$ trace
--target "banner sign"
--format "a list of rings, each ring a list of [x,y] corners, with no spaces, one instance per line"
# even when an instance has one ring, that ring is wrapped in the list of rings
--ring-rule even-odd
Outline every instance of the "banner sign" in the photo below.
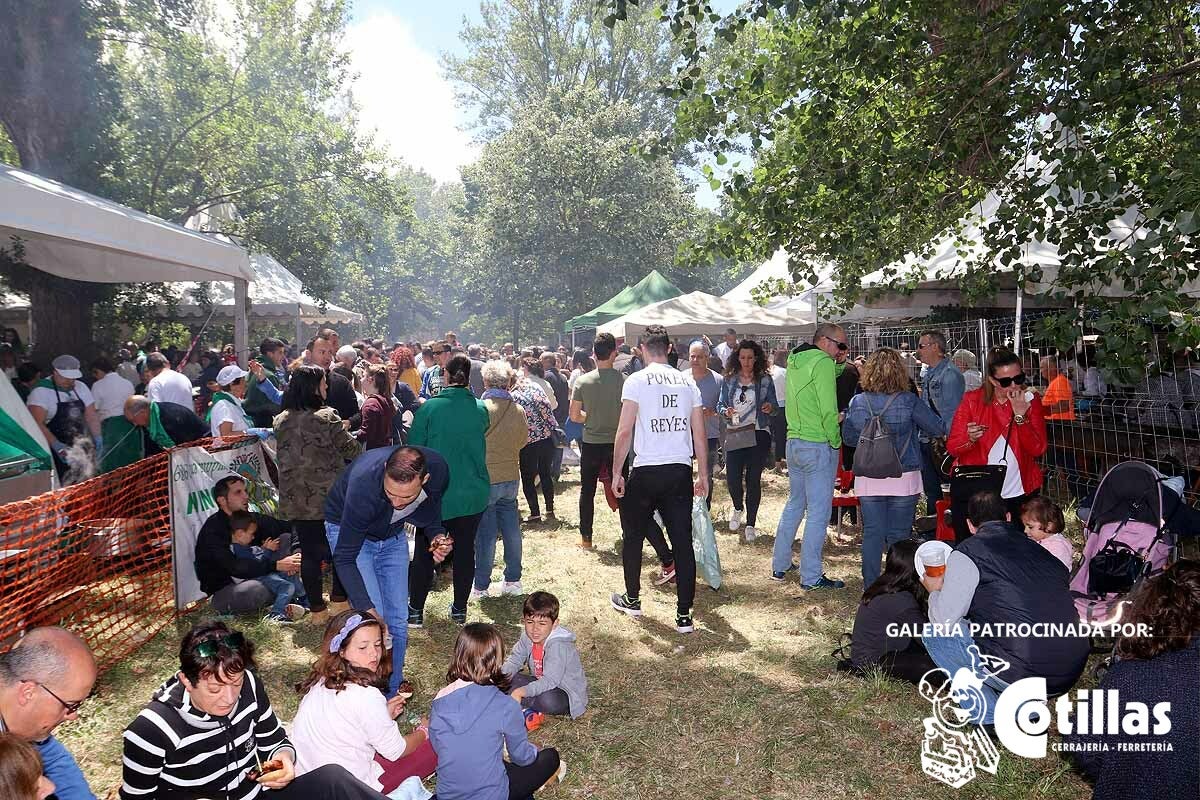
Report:
[[[199,531],[208,518],[219,511],[213,498],[212,488],[218,480],[234,473],[245,479],[250,501],[250,510],[273,516],[277,513],[278,497],[277,489],[266,468],[260,441],[251,440],[217,452],[210,452],[202,447],[181,448],[170,451],[170,495],[173,549],[172,564],[176,607],[180,610],[208,596],[201,590],[194,566],[195,546]]]

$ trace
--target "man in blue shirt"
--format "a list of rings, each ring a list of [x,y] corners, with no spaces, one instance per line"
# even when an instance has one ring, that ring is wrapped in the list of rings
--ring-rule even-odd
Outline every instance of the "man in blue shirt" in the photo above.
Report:
[[[73,756],[52,735],[53,730],[65,721],[77,719],[80,705],[89,697],[97,677],[97,668],[92,654],[86,643],[74,633],[59,627],[44,627],[30,630],[13,649],[0,655],[0,732],[6,732],[32,743],[40,751],[44,776],[55,785],[55,796],[60,800],[96,800]]]
[[[947,356],[947,340],[940,331],[928,330],[921,334],[918,346],[918,358],[924,365],[921,377],[921,397],[945,422],[948,429],[961,402],[965,389],[965,380],[960,370]],[[922,457],[922,478],[928,506],[928,513],[933,514],[935,503],[942,499],[942,477],[933,461],[932,447],[929,438],[922,433],[920,440]]]
[[[422,447],[399,446],[373,449],[359,456],[344,470],[329,493],[324,507],[326,531],[335,567],[352,606],[358,611],[372,613],[383,621],[392,637],[393,666],[387,696],[395,695],[402,680],[409,622],[409,547],[406,526],[415,528],[416,548],[412,560],[431,573],[430,560],[441,561],[450,553],[453,544],[446,539],[442,515],[442,499],[450,481],[448,464],[436,451]],[[421,627],[421,620],[416,619],[412,627]]]

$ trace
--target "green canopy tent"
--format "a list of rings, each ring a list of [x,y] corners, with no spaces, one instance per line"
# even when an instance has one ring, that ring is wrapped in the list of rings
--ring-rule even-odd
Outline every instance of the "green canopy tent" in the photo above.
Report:
[[[680,296],[684,293],[675,286],[656,270],[652,270],[647,276],[637,283],[627,287],[604,303],[583,314],[569,320],[564,324],[564,333],[570,333],[577,330],[596,328],[607,322],[654,303]]]

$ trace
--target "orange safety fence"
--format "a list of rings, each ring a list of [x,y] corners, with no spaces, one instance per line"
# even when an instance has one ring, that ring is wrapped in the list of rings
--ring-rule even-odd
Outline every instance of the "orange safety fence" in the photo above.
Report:
[[[0,506],[0,652],[14,645],[25,631],[38,626],[60,625],[79,633],[90,645],[103,672],[156,635],[176,617],[172,577],[172,544],[169,453],[164,452],[66,488]],[[208,438],[185,445],[213,450],[224,449],[238,440],[224,439],[215,448]]]

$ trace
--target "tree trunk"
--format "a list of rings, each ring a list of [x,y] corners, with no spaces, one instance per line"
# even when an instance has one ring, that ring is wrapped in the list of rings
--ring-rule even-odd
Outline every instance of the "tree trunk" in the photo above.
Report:
[[[48,369],[51,361],[59,355],[70,354],[79,358],[87,375],[86,364],[103,349],[112,351],[114,343],[97,343],[93,331],[93,306],[102,296],[104,289],[102,285],[63,279],[47,273],[28,271],[33,273],[30,277],[28,284],[32,314],[34,347],[32,357],[43,369]]]
[[[85,190],[103,194],[102,177],[114,155],[110,133],[112,109],[116,107],[116,90],[111,67],[102,63],[96,23],[88,4],[73,0],[0,0],[0,16],[5,26],[5,45],[0,48],[0,120],[15,148],[22,168]],[[37,270],[40,264],[32,263],[33,270],[18,267],[5,277],[14,289],[29,293],[33,315],[36,357],[44,368],[54,356],[69,352],[85,361],[99,349],[92,330],[93,304],[107,292],[103,285],[64,279]]]
[[[520,315],[521,307],[519,302],[514,302],[512,306],[513,315],[512,318],[512,340],[515,352],[519,354],[521,349],[519,340],[520,330]]]

